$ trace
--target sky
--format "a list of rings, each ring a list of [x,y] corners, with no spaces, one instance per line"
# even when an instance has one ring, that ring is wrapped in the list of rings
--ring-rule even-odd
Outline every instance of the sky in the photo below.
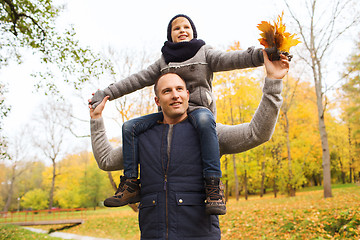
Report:
[[[236,41],[240,41],[241,47],[246,48],[250,46],[261,47],[258,41],[260,31],[255,27],[262,21],[272,21],[285,9],[285,16],[284,21],[286,25],[290,20],[282,0],[254,0],[250,1],[228,0],[217,1],[207,0],[191,0],[173,1],[155,0],[151,1],[145,0],[126,1],[110,0],[70,0],[57,0],[67,4],[59,19],[59,25],[73,24],[79,40],[82,45],[89,46],[94,49],[100,51],[110,46],[119,51],[126,49],[145,49],[148,53],[160,54],[160,50],[166,38],[166,31],[169,20],[175,15],[180,13],[188,15],[193,21],[197,30],[198,38],[203,39],[206,43],[215,47],[224,49]],[[0,78],[10,84],[6,87],[10,90],[5,101],[13,107],[10,115],[5,121],[5,129],[8,135],[16,134],[18,129],[32,121],[38,107],[46,99],[33,91],[35,80],[29,75],[40,67],[31,55],[26,55],[22,65],[12,64],[0,71]],[[120,126],[114,125],[111,119],[105,118],[107,129],[113,130],[108,134],[115,136],[120,130]],[[88,110],[85,103],[78,108],[77,112],[82,119],[89,119]],[[89,139],[78,140],[81,147],[89,147]],[[350,50],[344,47],[342,53],[349,54]],[[100,83],[98,87],[102,88],[108,86]],[[89,134],[89,127],[85,125],[86,130]],[[288,29],[292,28],[287,24]],[[349,37],[349,41],[354,40]]]

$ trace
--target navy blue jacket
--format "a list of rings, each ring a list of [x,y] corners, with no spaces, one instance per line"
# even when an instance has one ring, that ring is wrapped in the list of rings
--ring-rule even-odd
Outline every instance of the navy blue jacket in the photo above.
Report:
[[[218,216],[205,214],[205,201],[204,183],[202,171],[202,164],[198,134],[187,119],[175,125],[159,124],[139,136],[139,150],[141,189],[141,202],[139,206],[139,222],[142,240],[178,240],[182,239],[191,240],[217,240],[221,238]]]

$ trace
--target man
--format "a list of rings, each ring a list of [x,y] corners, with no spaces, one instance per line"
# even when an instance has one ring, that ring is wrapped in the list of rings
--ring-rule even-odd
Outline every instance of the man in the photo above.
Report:
[[[141,197],[139,217],[139,224],[141,232],[141,239],[173,239],[216,240],[221,238],[218,216],[206,214],[204,201],[205,197],[202,173],[201,153],[197,132],[187,119],[187,111],[189,95],[184,81],[177,74],[167,74],[160,77],[156,85],[155,103],[162,108],[164,118],[162,122],[142,134],[139,139],[139,149],[141,189]],[[281,80],[288,71],[289,63],[286,57],[282,55],[280,61],[270,62],[264,51],[265,64],[267,75],[263,91],[264,95],[259,107],[250,123],[233,126],[218,125],[217,129],[218,133],[220,150],[222,154],[245,151],[266,141],[271,137],[276,121],[281,102]],[[94,111],[90,106],[92,144],[95,158],[100,168],[106,170],[117,170],[122,168],[121,155],[121,149],[111,147],[106,137],[101,116],[107,97]]]

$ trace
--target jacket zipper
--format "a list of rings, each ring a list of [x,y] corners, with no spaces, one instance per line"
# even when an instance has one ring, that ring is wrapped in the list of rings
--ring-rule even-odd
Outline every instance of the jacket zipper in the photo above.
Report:
[[[171,143],[173,131],[173,126],[175,125],[169,124],[168,132],[167,137],[167,165],[165,170],[164,179],[164,186],[166,201],[166,239],[169,239],[169,229],[168,212],[168,192],[167,187],[168,175],[167,175],[169,167],[170,157]]]

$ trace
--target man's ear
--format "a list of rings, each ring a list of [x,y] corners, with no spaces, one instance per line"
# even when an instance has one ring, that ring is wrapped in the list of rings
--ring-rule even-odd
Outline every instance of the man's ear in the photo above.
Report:
[[[189,90],[187,90],[187,94],[188,100],[189,102]]]
[[[155,96],[154,98],[156,105],[160,107],[159,98]]]

